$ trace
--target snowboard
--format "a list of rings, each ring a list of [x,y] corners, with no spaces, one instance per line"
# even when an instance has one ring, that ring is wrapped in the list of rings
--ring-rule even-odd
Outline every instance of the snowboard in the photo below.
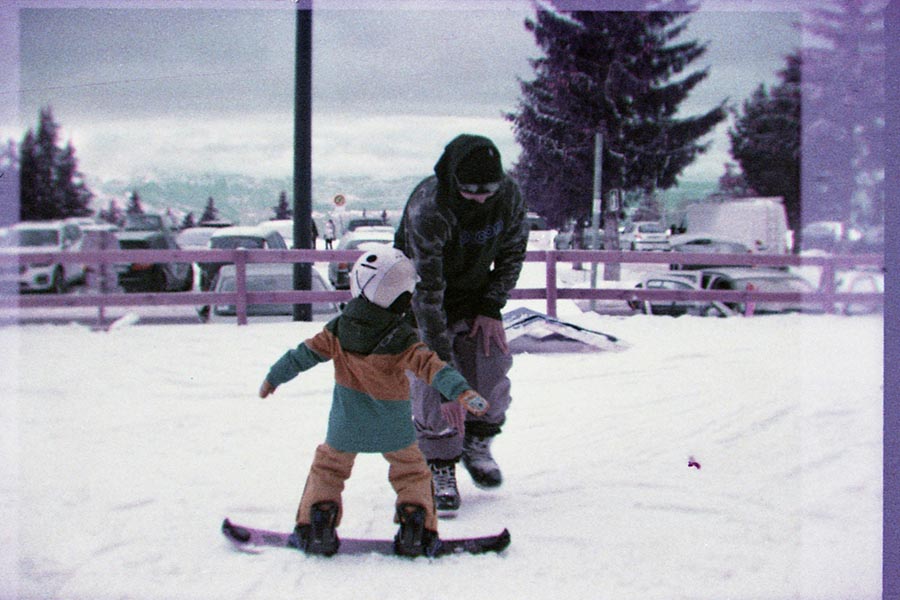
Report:
[[[265,547],[281,547],[295,549],[287,543],[291,533],[261,529],[235,524],[227,518],[223,521],[221,529],[224,535],[239,550],[254,553]],[[489,536],[451,539],[442,539],[441,544],[433,558],[450,555],[467,554],[479,554],[502,551],[508,547],[511,539],[508,530],[504,529],[501,533]],[[395,556],[393,539],[347,538],[342,537],[337,555],[361,555],[374,553]]]

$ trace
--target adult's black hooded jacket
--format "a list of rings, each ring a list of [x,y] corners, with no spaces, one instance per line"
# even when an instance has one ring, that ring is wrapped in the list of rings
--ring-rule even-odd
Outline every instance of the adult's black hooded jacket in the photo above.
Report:
[[[482,315],[499,319],[509,293],[516,285],[524,261],[528,237],[526,209],[517,185],[508,175],[504,175],[501,189],[482,204],[459,196],[454,175],[461,160],[476,148],[488,146],[497,151],[492,141],[485,137],[462,134],[449,143],[434,169],[435,173],[418,184],[409,198],[395,238],[395,245],[413,260],[420,278],[413,299],[413,310],[424,342],[445,361],[451,360],[451,345],[447,330],[456,321]]]

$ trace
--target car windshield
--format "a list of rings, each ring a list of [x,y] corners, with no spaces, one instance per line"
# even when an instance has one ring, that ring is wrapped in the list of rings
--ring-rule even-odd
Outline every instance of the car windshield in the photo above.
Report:
[[[132,231],[155,231],[163,229],[163,225],[162,218],[157,215],[127,215],[126,220],[125,229]]]
[[[653,223],[646,223],[638,226],[638,230],[642,233],[665,233],[666,229],[659,224]]]
[[[59,245],[59,231],[50,229],[19,229],[21,230],[11,231],[7,241],[9,246],[28,247],[53,247]]]
[[[649,289],[683,290],[689,290],[693,288],[688,284],[680,281],[666,280],[648,280],[646,287]]]
[[[348,224],[347,229],[348,231],[352,231],[357,229],[361,227],[372,226],[380,226],[385,224],[380,218],[359,218],[357,219],[351,219]]]
[[[165,249],[166,247],[163,238],[156,236],[154,236],[147,239],[119,239],[119,245],[121,249]]]
[[[283,276],[271,275],[267,276],[253,275],[247,275],[247,291],[265,291],[292,290],[292,276]],[[223,278],[220,287],[220,291],[225,292],[232,292],[236,290],[236,279],[232,277]]]
[[[240,236],[226,237],[214,237],[210,240],[212,248],[221,249],[235,249],[239,248],[254,249],[259,249],[264,248],[264,241],[262,238],[247,236]]]

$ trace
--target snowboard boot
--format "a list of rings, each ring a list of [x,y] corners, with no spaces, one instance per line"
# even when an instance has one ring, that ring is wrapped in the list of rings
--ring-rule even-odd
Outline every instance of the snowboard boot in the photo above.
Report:
[[[338,512],[338,507],[337,503],[329,501],[315,503],[311,509],[311,524],[297,525],[289,539],[289,545],[298,548],[308,554],[331,556],[337,553],[340,543],[335,528]]]
[[[482,437],[466,434],[464,440],[462,458],[464,466],[468,471],[477,487],[485,489],[499,487],[502,482],[502,475],[499,467],[489,451],[494,437]]]
[[[424,525],[425,521],[425,509],[419,505],[406,503],[397,506],[397,519],[401,525],[394,539],[394,550],[396,554],[403,556],[424,556],[435,557],[440,548],[441,544],[437,532],[426,529]]]
[[[457,486],[456,477],[455,461],[451,460],[429,460],[428,462],[432,475],[433,489],[436,508],[439,511],[454,511],[459,509],[461,501]]]

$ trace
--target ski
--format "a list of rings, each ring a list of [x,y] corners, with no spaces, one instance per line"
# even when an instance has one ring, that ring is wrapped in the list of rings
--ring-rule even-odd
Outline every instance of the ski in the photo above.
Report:
[[[254,553],[265,547],[275,547],[294,548],[289,543],[290,532],[284,532],[261,529],[235,524],[227,518],[223,521],[221,529],[226,538],[239,550]],[[438,557],[457,554],[479,554],[504,551],[510,545],[510,534],[506,528],[500,534],[481,537],[463,538],[441,540],[441,544],[434,557]],[[341,538],[337,555],[361,555],[374,553],[394,556],[394,541],[389,539]]]

